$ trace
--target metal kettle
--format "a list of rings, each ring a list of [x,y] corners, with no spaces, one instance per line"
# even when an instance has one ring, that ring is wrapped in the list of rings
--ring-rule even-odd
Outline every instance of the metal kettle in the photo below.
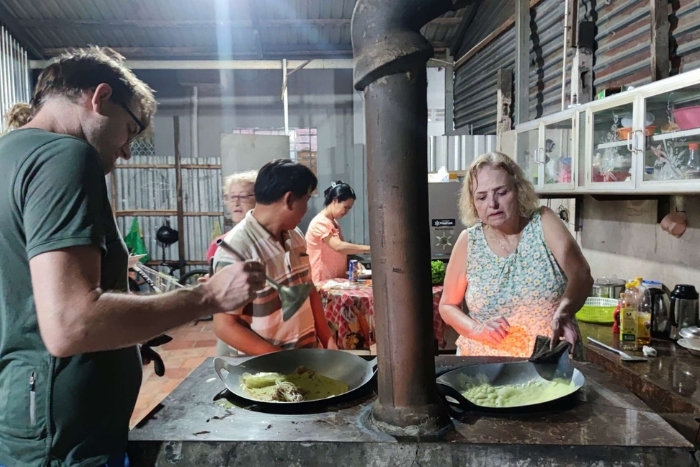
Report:
[[[674,289],[671,295],[670,304],[670,313],[672,324],[670,334],[670,339],[678,339],[680,330],[687,327],[693,326],[697,326],[698,322],[698,312],[699,296],[694,286],[685,284],[678,284]]]
[[[657,288],[648,288],[651,298],[651,336],[655,338],[668,339],[670,338],[672,323],[668,302],[668,297],[664,290]]]

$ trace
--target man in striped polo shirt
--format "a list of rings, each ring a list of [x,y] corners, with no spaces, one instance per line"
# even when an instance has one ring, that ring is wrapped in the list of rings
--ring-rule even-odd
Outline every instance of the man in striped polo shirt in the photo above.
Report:
[[[237,258],[220,247],[214,257],[214,271],[243,259],[259,261],[265,265],[268,275],[280,284],[290,286],[311,282],[311,274],[304,236],[298,226],[307,211],[307,203],[317,184],[317,178],[307,167],[287,159],[271,161],[259,171],[254,188],[256,207],[226,235],[225,240],[243,258]],[[276,290],[268,285],[257,293],[255,300],[241,309],[214,316],[214,329],[217,337],[228,344],[233,350],[246,355],[257,355],[288,349],[317,347],[319,343],[325,348],[337,348],[324,314],[320,297],[315,288],[298,312],[288,321],[283,320],[280,300]]]

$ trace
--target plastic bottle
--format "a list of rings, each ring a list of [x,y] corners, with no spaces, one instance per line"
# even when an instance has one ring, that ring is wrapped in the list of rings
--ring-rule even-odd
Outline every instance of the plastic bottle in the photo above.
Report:
[[[625,288],[625,292],[627,295],[627,299],[631,306],[637,309],[638,305],[638,291],[636,285],[635,280],[631,280],[626,283]]]
[[[618,301],[616,308],[613,315],[613,326],[612,331],[614,335],[618,335],[620,332],[620,314],[622,306],[624,292],[621,292]]]
[[[688,162],[683,169],[684,174],[684,178],[689,179],[696,179],[700,178],[700,155],[698,152],[699,143],[691,143],[688,145],[689,153],[689,158]]]
[[[637,350],[638,347],[637,342],[637,312],[630,299],[630,294],[626,293],[621,293],[621,300],[620,323],[620,349],[625,350]]]
[[[620,349],[625,350],[637,350],[637,310],[630,299],[630,294],[626,293],[620,293]]]
[[[651,294],[648,289],[648,288],[643,285],[643,278],[636,278],[635,281],[638,301],[637,304],[637,320],[638,324],[637,339],[637,343],[641,346],[651,344],[651,337],[650,330],[651,326],[652,306]]]

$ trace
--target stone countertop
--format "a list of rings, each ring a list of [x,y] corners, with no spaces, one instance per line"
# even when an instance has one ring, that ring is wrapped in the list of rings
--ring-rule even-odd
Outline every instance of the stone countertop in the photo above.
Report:
[[[439,443],[414,443],[416,447],[431,445],[429,459],[456,455],[462,463],[479,451],[484,455],[502,455],[503,465],[521,458],[527,452],[530,459],[557,465],[557,459],[577,460],[580,465],[592,465],[609,454],[611,459],[625,460],[621,465],[652,462],[658,465],[693,465],[691,457],[692,445],[650,408],[594,364],[576,364],[586,377],[586,383],[569,409],[529,414],[491,415],[471,413],[455,424],[455,430]],[[374,394],[344,406],[330,407],[321,413],[297,415],[270,414],[238,408],[227,409],[215,404],[212,399],[224,387],[213,371],[213,359],[208,359],[162,402],[162,407],[130,432],[130,452],[138,459],[152,459],[143,465],[158,465],[153,459],[191,461],[211,451],[210,455],[242,462],[247,459],[236,446],[242,443],[258,456],[248,460],[260,460],[263,456],[282,455],[276,451],[283,444],[306,460],[318,449],[320,458],[330,455],[328,449],[357,456],[350,465],[360,465],[382,450],[389,456],[400,456],[407,444],[384,434],[368,430],[359,421],[369,413]],[[456,357],[449,356],[436,358],[437,369],[465,364],[490,363],[508,359]]]
[[[700,417],[700,381],[700,357],[693,355],[672,341],[653,339],[651,346],[657,350],[657,357],[649,357],[646,362],[624,362],[615,354],[587,341],[588,336],[618,349],[619,339],[612,334],[612,327],[583,323],[579,323],[583,341],[586,347],[587,360],[601,367],[619,383],[624,385],[695,444],[700,446],[700,441],[697,437],[699,425],[695,418]],[[632,355],[643,356],[641,350],[636,352],[626,352]]]

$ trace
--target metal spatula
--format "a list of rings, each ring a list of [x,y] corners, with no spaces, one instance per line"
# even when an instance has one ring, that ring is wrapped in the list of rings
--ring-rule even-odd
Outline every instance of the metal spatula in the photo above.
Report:
[[[266,275],[266,280],[271,287],[275,288],[278,292],[282,307],[282,312],[283,320],[287,321],[295,315],[297,311],[301,308],[313,289],[313,284],[307,283],[291,286],[285,286],[281,285]],[[244,256],[238,253],[228,244],[222,239],[218,239],[217,245],[236,257],[241,261],[245,261]]]
[[[598,341],[588,336],[589,341],[619,355],[622,361],[629,362],[644,362],[648,359],[643,357],[632,356],[622,351],[609,346]]]

